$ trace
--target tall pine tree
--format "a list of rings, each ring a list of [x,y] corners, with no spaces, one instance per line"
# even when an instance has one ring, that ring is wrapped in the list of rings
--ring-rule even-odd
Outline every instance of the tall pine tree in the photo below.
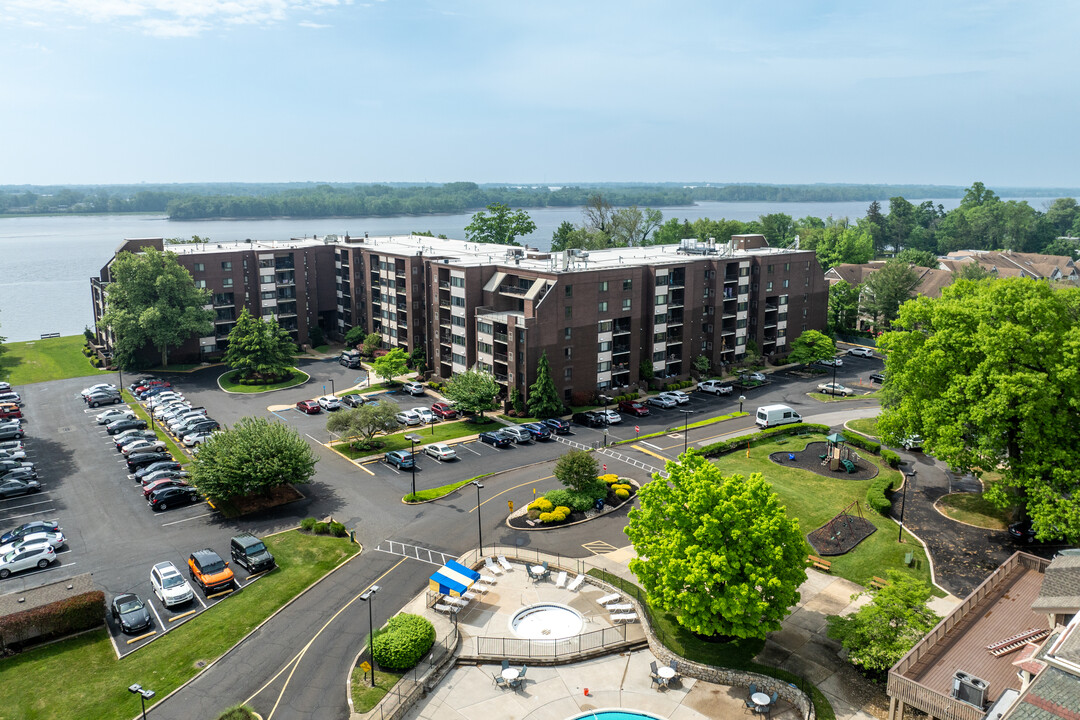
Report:
[[[530,387],[527,402],[528,410],[531,416],[543,419],[557,416],[561,414],[564,405],[559,398],[557,390],[551,376],[549,363],[545,352],[541,356],[538,362],[536,380]]]

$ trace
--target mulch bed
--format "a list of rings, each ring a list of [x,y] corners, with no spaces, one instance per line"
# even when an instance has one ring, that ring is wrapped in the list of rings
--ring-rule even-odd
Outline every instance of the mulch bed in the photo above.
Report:
[[[290,484],[273,488],[268,495],[256,495],[229,499],[227,502],[219,504],[218,509],[227,517],[235,517],[269,509],[303,499],[305,496]]]
[[[626,483],[631,485],[632,490],[630,496],[625,500],[618,499],[613,493],[609,493],[605,500],[605,509],[601,512],[592,509],[586,512],[572,511],[563,523],[553,523],[545,524],[537,520],[531,520],[528,514],[513,513],[507,520],[507,524],[514,529],[527,530],[548,529],[561,527],[585,520],[602,516],[619,509],[636,498],[638,488],[637,484],[627,479]]]
[[[828,464],[823,465],[820,456],[826,453],[827,442],[813,442],[808,444],[803,451],[784,451],[771,453],[769,459],[775,463],[809,471],[822,476],[835,479],[866,480],[876,477],[879,473],[879,467],[863,458],[856,463],[856,471],[848,474],[842,467],[836,471],[830,471]],[[854,448],[855,452],[861,455],[868,455],[870,451]],[[794,459],[790,459],[788,455],[794,455]]]
[[[821,527],[808,534],[807,538],[817,554],[821,556],[839,555],[848,552],[876,531],[876,526],[868,520],[859,516],[840,514]]]

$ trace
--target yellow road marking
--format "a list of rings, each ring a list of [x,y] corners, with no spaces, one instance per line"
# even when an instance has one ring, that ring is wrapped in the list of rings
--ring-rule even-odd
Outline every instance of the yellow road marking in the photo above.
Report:
[[[266,720],[271,720],[278,707],[296,669],[308,650],[315,641],[337,617],[356,601],[373,585],[384,578],[409,558],[402,558],[399,562],[382,574],[376,580],[346,603],[326,622],[297,655],[243,703],[249,703],[280,676],[287,669],[292,666],[288,676],[270,712],[266,717]]]
[[[197,608],[186,612],[168,619],[167,621],[171,623],[198,612]]]
[[[156,631],[152,630],[142,635],[129,639],[126,644],[129,645],[156,634]]]
[[[364,464],[358,463],[354,463],[357,467],[372,476],[376,475],[372,471],[365,467],[364,468]]]
[[[480,504],[469,511],[470,513],[477,509],[484,504],[493,500],[506,493],[524,486],[538,483],[555,477],[552,475],[542,478],[536,479],[525,482],[509,488],[499,493],[498,493],[483,501]]]
[[[632,444],[631,447],[643,453],[665,461],[666,462],[671,459],[657,453],[651,451],[643,447],[638,444]]]
[[[617,550],[615,546],[603,541],[593,541],[591,542],[582,544],[582,547],[595,555],[598,555],[607,553]]]

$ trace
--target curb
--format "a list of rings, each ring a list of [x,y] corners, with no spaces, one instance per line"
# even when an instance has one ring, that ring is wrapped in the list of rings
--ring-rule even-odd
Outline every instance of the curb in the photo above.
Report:
[[[295,388],[303,385],[309,382],[311,378],[310,374],[293,366],[293,370],[302,373],[305,377],[303,380],[295,384],[285,387],[266,390],[262,390],[254,392],[244,392],[232,391],[224,389],[221,384],[221,378],[226,374],[234,371],[229,371],[218,376],[216,383],[220,391],[227,394],[244,395],[257,395]]]
[[[598,515],[573,522],[543,527],[527,528],[518,528],[510,525],[510,519],[513,515],[507,517],[504,523],[507,527],[513,530],[526,532],[555,530],[582,524],[603,518],[610,514],[616,512],[626,505],[636,500],[641,489],[641,484],[632,478],[625,478],[637,487],[635,494],[616,506],[609,506],[611,509]],[[520,515],[522,510],[527,512],[527,505],[519,511],[515,511],[514,515]]]
[[[271,620],[313,589],[325,579],[342,568],[347,564],[364,553],[362,544],[358,552],[330,570],[284,604],[218,657],[211,661],[197,673],[157,702],[155,706],[164,702],[196,680],[239,647]],[[299,530],[299,527],[285,530],[273,534],[279,534],[293,530]],[[141,713],[132,720],[141,720]]]

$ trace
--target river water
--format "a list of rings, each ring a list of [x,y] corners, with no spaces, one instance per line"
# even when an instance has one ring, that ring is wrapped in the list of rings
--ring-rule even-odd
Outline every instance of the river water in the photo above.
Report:
[[[369,218],[171,221],[160,215],[83,215],[0,218],[0,334],[11,341],[37,339],[42,333],[79,334],[93,321],[89,283],[125,238],[204,236],[216,241],[284,239],[334,233],[378,236],[407,234],[414,231],[427,231],[461,239],[473,213],[448,215],[404,216]],[[869,205],[868,201],[827,203],[731,202],[702,202],[693,206],[661,208],[665,219],[722,218],[749,221],[769,213],[785,213],[797,219],[807,216],[861,218]],[[552,235],[562,222],[581,223],[581,208],[543,208],[528,210],[538,229],[522,242],[543,249],[549,249]],[[1043,211],[1051,201],[1047,198],[1027,199],[1032,206]],[[948,209],[958,206],[960,199],[933,200]]]

